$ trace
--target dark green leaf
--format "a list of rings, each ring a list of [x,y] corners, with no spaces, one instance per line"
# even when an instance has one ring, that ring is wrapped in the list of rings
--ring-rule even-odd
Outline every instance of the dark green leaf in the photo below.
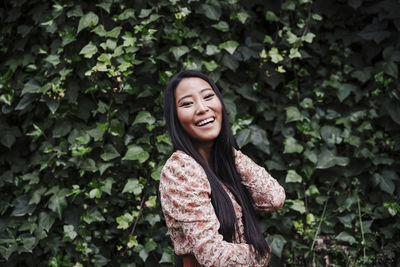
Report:
[[[33,94],[25,94],[19,102],[15,108],[15,110],[22,110],[29,106],[34,100],[35,102],[35,95]]]
[[[25,95],[27,93],[37,93],[41,92],[41,87],[37,81],[33,79],[30,79],[26,84],[25,82],[24,87],[21,93],[21,96]]]
[[[382,191],[386,192],[391,195],[393,195],[395,188],[396,187],[392,180],[386,176],[381,176],[381,178],[379,182],[379,186]]]
[[[297,173],[295,170],[289,170],[287,174],[285,179],[285,183],[301,183],[302,181],[302,177],[298,174]]]
[[[26,214],[30,215],[33,211],[35,208],[35,206],[33,206],[29,205],[29,203],[30,197],[27,195],[21,195],[14,200],[13,203],[14,208],[10,216],[20,217],[26,215]]]
[[[190,51],[188,47],[186,46],[179,46],[175,47],[171,47],[170,50],[174,56],[176,60],[177,60],[184,55]]]
[[[85,58],[92,58],[92,56],[98,52],[98,50],[96,46],[91,42],[90,42],[85,46],[83,47],[79,53],[79,54],[83,54]]]
[[[228,32],[229,30],[229,26],[227,22],[223,21],[219,21],[217,24],[213,24],[212,27],[217,29],[223,32]]]
[[[197,10],[196,11],[201,14],[205,15],[209,19],[218,21],[220,18],[221,14],[221,10],[219,7],[211,5],[205,4],[201,4],[199,9]]]
[[[279,17],[276,16],[274,12],[271,11],[267,11],[266,16],[266,20],[268,21],[272,21],[276,22],[280,21]]]
[[[297,108],[297,107],[292,106],[285,108],[286,112],[286,119],[285,123],[287,123],[295,121],[302,121],[303,119],[303,117],[300,112]]]
[[[143,148],[137,145],[130,145],[125,155],[122,159],[123,160],[137,160],[141,163],[145,162],[149,157],[149,153],[148,152],[143,150]]]
[[[55,221],[55,218],[51,215],[50,214],[45,212],[41,212],[39,216],[39,226],[40,226],[48,232],[49,232]]]
[[[150,112],[146,111],[140,111],[136,117],[132,125],[138,124],[141,123],[146,123],[152,125],[156,120],[151,114]]]
[[[289,137],[285,139],[284,143],[285,147],[284,148],[284,152],[282,153],[300,153],[303,151],[303,147],[302,145],[298,143],[296,139],[292,137]]]
[[[239,43],[235,41],[231,40],[227,41],[223,43],[219,44],[218,48],[220,49],[224,49],[225,50],[231,54],[235,54],[234,53],[236,49],[239,45]]]
[[[126,20],[130,18],[133,19],[137,18],[135,16],[135,10],[131,9],[127,9],[122,13],[118,16],[119,21],[120,20]]]
[[[70,191],[65,188],[55,192],[51,197],[48,204],[49,209],[56,213],[59,219],[61,219],[63,210],[67,205],[66,196],[69,192]]]
[[[336,235],[336,240],[337,240],[349,243],[351,245],[355,244],[356,243],[357,243],[356,239],[352,236],[346,232],[341,232],[337,237]]]
[[[120,156],[120,155],[116,149],[110,144],[106,144],[104,148],[104,153],[99,156],[105,161],[108,161]]]
[[[93,208],[88,211],[87,212],[87,213],[82,215],[83,220],[88,224],[90,224],[94,222],[101,222],[105,221],[105,219],[102,215],[97,209]]]
[[[371,23],[373,24],[368,24],[363,30],[358,33],[359,36],[365,40],[373,40],[377,43],[379,43],[390,36],[390,32],[386,31],[385,32],[386,27],[386,23]]]
[[[239,148],[241,148],[250,142],[251,130],[247,128],[248,129],[244,129],[239,132],[236,137],[237,145],[238,143]]]
[[[282,252],[284,247],[287,242],[285,238],[282,236],[278,234],[274,234],[276,235],[272,235],[268,236],[267,241],[271,248],[273,254],[280,258],[282,257]]]
[[[97,25],[99,20],[98,16],[95,13],[91,12],[86,13],[88,14],[83,15],[80,19],[78,27],[77,32],[78,33],[82,30],[88,27],[92,27]]]
[[[139,183],[138,179],[133,178],[129,178],[123,189],[122,193],[132,193],[135,195],[140,195],[143,189],[144,188],[142,184]]]

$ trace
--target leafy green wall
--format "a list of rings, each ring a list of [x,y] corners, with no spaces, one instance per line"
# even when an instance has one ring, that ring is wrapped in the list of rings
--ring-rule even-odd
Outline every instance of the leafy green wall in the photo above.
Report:
[[[6,266],[101,266],[106,265],[133,266],[171,266],[173,253],[157,197],[158,181],[161,167],[172,151],[162,114],[162,91],[170,77],[181,69],[199,69],[210,75],[222,90],[237,141],[243,151],[268,169],[286,189],[287,201],[278,213],[259,217],[273,251],[271,266],[324,266],[329,263],[341,266],[388,266],[396,263],[400,255],[399,157],[400,143],[400,92],[398,66],[400,59],[400,4],[397,0],[374,1],[250,0],[168,1],[118,0],[84,1],[4,0],[0,6],[0,104],[0,264]]]

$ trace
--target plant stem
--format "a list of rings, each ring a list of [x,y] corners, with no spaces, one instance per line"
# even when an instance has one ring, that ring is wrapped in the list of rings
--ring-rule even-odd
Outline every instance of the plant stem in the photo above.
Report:
[[[358,189],[357,187],[356,193],[358,208],[358,213],[360,225],[361,232],[362,238],[362,243],[361,243],[363,247],[364,263],[366,262],[366,252],[365,243],[364,232],[363,228],[361,212],[360,205],[360,199],[358,193]]]
[[[141,216],[143,212],[144,203],[145,199],[145,196],[143,195],[140,205],[140,211],[138,216],[135,221],[131,231],[129,235],[129,238],[133,236],[137,223]],[[127,245],[124,250],[125,251],[121,252],[120,256],[123,257],[129,248],[128,245]]]
[[[327,198],[325,202],[322,214],[317,230],[313,239],[312,245],[310,251],[313,251],[316,239],[319,234],[323,219],[324,219],[326,211],[327,205],[329,198]]]

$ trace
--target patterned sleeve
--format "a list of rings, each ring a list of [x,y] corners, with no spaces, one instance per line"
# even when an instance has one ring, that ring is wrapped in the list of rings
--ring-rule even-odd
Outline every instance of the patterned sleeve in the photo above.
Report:
[[[209,183],[202,168],[190,156],[174,153],[163,169],[160,180],[160,190],[161,202],[164,214],[166,218],[168,229],[176,229],[171,232],[171,238],[175,246],[177,242],[180,244],[184,243],[202,266],[264,266],[266,259],[261,259],[261,263],[256,261],[253,247],[247,244],[237,244],[224,241],[222,235],[218,233],[220,225],[212,205],[210,197],[211,191]]]
[[[262,167],[258,165],[240,151],[238,150],[234,150],[235,157],[235,161],[236,167],[242,179],[242,183],[247,187],[250,193],[254,200],[256,210],[267,212],[275,211],[280,208],[283,204],[285,199],[285,192],[283,187]]]

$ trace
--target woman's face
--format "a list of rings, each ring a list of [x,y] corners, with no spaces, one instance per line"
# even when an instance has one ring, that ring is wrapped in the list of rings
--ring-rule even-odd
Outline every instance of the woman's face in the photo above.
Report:
[[[221,131],[222,117],[222,106],[221,102],[208,82],[200,78],[194,77],[184,78],[178,85],[175,90],[175,100],[178,118],[182,126],[192,139],[195,145],[206,144],[214,141]]]

